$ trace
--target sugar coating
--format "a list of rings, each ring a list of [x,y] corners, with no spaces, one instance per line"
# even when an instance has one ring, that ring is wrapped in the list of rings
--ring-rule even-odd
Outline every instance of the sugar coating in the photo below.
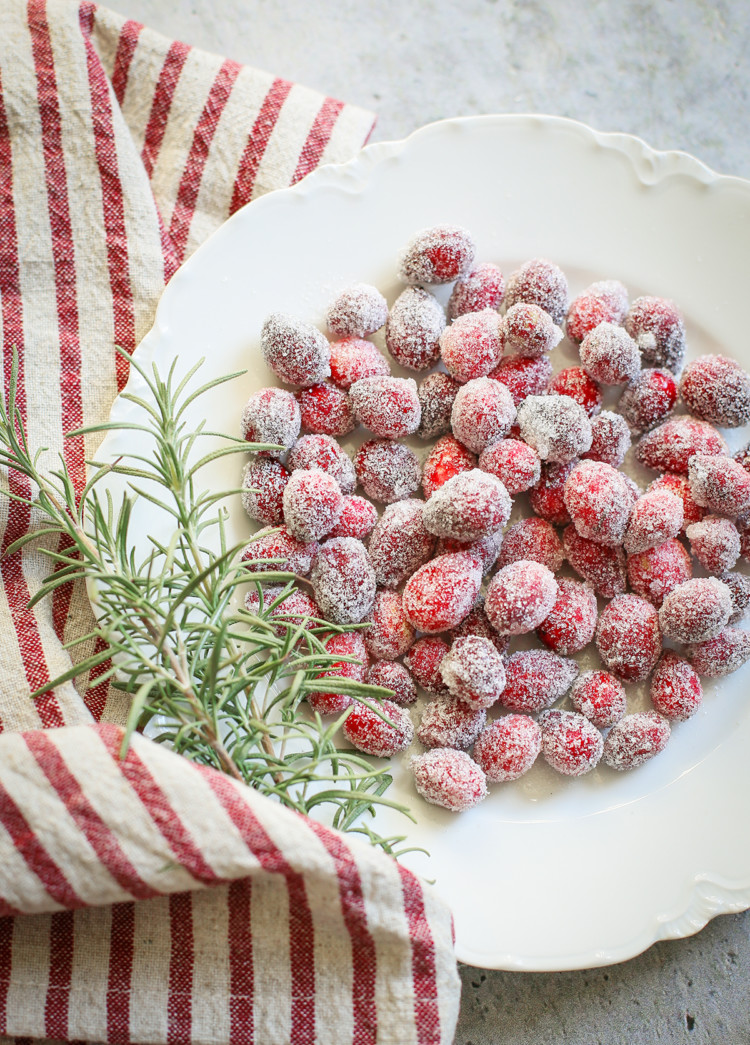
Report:
[[[668,720],[656,712],[638,712],[624,716],[610,731],[605,741],[602,757],[605,764],[618,771],[625,771],[640,767],[663,750],[667,743],[671,732]]]
[[[621,326],[607,322],[603,322],[584,337],[579,349],[582,366],[593,379],[605,385],[617,385],[635,379],[641,368],[641,358],[638,346],[632,337]]]
[[[493,475],[503,483],[509,495],[514,496],[535,486],[541,476],[541,461],[535,450],[520,440],[508,438],[499,441],[484,449],[479,457],[478,468]]]
[[[433,439],[449,433],[451,429],[451,413],[454,400],[460,386],[451,376],[439,371],[427,376],[419,385],[418,394],[421,410],[421,418],[416,434],[425,439]]]
[[[502,334],[505,349],[518,355],[533,358],[550,353],[564,337],[562,329],[554,323],[548,312],[534,304],[520,302],[508,308],[502,322]]]
[[[289,477],[289,472],[280,462],[264,455],[255,455],[244,467],[242,479],[242,504],[249,518],[270,525],[277,525],[283,521],[283,492]]]
[[[565,483],[564,490],[564,501],[576,530],[582,537],[610,546],[617,546],[622,543],[636,498],[624,475],[606,463],[593,461],[582,461],[572,470]]]
[[[449,645],[441,638],[437,636],[427,636],[417,640],[404,657],[404,662],[418,685],[430,695],[439,695],[447,692],[447,688],[440,673],[440,664],[449,651]]]
[[[598,613],[596,596],[592,588],[585,583],[561,577],[558,581],[558,594],[551,611],[537,628],[537,634],[544,644],[558,654],[565,656],[581,651],[591,640],[595,631]]]
[[[728,428],[740,427],[750,421],[750,374],[734,360],[721,355],[705,355],[687,364],[682,375],[679,388],[682,399],[690,413],[695,417]]]
[[[547,311],[558,326],[562,324],[568,309],[569,297],[567,280],[561,269],[555,264],[545,259],[532,259],[524,264],[508,278],[505,301],[508,308],[519,302],[534,304]]]
[[[692,496],[696,503],[710,511],[734,518],[746,514],[750,511],[750,474],[735,460],[725,455],[708,455],[697,453],[691,457],[688,463],[688,481]]]
[[[348,624],[359,623],[371,612],[375,597],[376,587],[375,574],[366,549],[361,542],[353,538],[331,538],[321,545],[312,563],[311,580],[315,597],[326,619],[338,624]]]
[[[486,710],[471,706],[453,696],[443,696],[427,704],[423,711],[417,731],[417,739],[427,748],[452,748],[463,750],[470,748],[474,743],[486,724]]]
[[[627,384],[618,402],[618,410],[635,435],[639,435],[664,421],[676,406],[678,392],[675,378],[668,370],[659,368],[648,368],[642,370]]]
[[[505,672],[503,658],[490,640],[479,636],[468,636],[454,640],[449,652],[440,664],[440,672],[452,696],[473,708],[487,709],[500,699],[505,683]]]
[[[680,312],[674,303],[666,299],[653,296],[641,296],[633,301],[624,321],[624,326],[629,335],[635,340],[641,353],[644,363],[652,367],[663,367],[677,374],[681,369],[686,349],[686,338],[684,325]]]
[[[355,703],[344,723],[343,732],[356,749],[376,757],[390,757],[409,746],[413,739],[414,729],[408,711],[391,701],[385,699],[380,706],[380,712],[390,721],[386,721],[376,711],[361,703]]]
[[[474,541],[502,529],[508,520],[511,510],[511,499],[502,482],[494,476],[475,468],[452,477],[439,487],[425,504],[423,518],[426,528],[438,537],[451,538],[464,542]]]
[[[628,309],[628,293],[624,285],[616,280],[605,280],[593,283],[578,295],[571,303],[566,318],[566,329],[569,337],[576,343],[580,343],[587,334],[602,322],[622,323]]]
[[[330,532],[330,536],[341,537],[353,537],[363,541],[371,533],[378,519],[377,509],[371,502],[357,495],[348,495],[343,497],[341,509],[336,523]]]
[[[451,320],[463,314],[489,309],[498,310],[502,304],[505,288],[504,276],[498,266],[492,263],[483,263],[478,265],[466,276],[456,282],[448,303],[448,315]]]
[[[488,377],[482,377],[470,381],[463,385],[457,394],[452,408],[451,421],[453,433],[456,439],[475,453],[479,453],[492,443],[506,436],[516,418],[516,411],[511,394],[503,384]]]
[[[697,711],[701,704],[703,695],[699,676],[686,659],[671,651],[665,651],[662,656],[655,670],[650,683],[650,698],[655,710],[666,718],[681,721],[688,719]]]
[[[607,546],[582,537],[572,524],[566,527],[563,533],[563,544],[564,552],[569,564],[575,572],[592,585],[597,595],[604,598],[612,598],[625,592],[626,588],[626,559],[621,546]]]
[[[577,663],[571,659],[565,659],[550,651],[541,649],[530,649],[511,654],[505,661],[506,683],[500,702],[511,711],[530,713],[537,712],[561,699],[571,686],[579,671]]]
[[[570,522],[570,515],[564,503],[564,488],[567,478],[579,462],[575,459],[563,464],[551,463],[542,465],[541,476],[537,484],[529,493],[530,505],[535,513],[552,524],[564,526]]]
[[[591,446],[592,436],[591,424],[585,410],[571,396],[554,394],[542,396],[527,396],[518,408],[518,421],[522,439],[534,448],[543,461],[566,463],[578,457]]]
[[[375,526],[370,540],[369,549],[378,584],[390,588],[395,588],[410,576],[431,557],[435,549],[436,539],[426,528],[423,521],[423,502],[413,499],[405,499],[387,507]]]
[[[732,613],[731,595],[727,585],[715,578],[694,578],[673,588],[665,597],[659,611],[659,621],[664,635],[683,643],[701,642],[715,637],[725,628]]]
[[[366,377],[391,374],[389,364],[376,345],[369,341],[358,338],[347,338],[340,341],[333,342],[330,346],[330,358],[331,378],[335,385],[344,390],[348,390],[356,381]]]
[[[732,602],[732,613],[728,623],[733,626],[743,619],[750,604],[750,576],[736,572],[729,572],[721,575],[722,582],[726,584],[729,589]]]
[[[366,682],[370,685],[375,685],[391,690],[393,694],[389,699],[402,706],[408,706],[416,702],[417,696],[417,689],[410,672],[400,663],[393,661],[378,661],[370,667],[366,677]]]
[[[487,575],[497,560],[503,543],[503,531],[499,529],[492,533],[468,542],[459,541],[453,538],[440,538],[437,547],[437,555],[449,553],[464,552],[477,559],[480,563],[483,575]]]
[[[546,566],[531,560],[519,560],[501,568],[493,577],[488,588],[485,601],[485,610],[492,625],[501,634],[519,635],[534,630],[552,610],[558,593],[558,585],[553,574]]]
[[[400,438],[413,433],[417,430],[421,416],[421,407],[418,396],[416,383],[412,378],[407,379],[385,376],[375,376],[361,379],[352,385],[349,392],[352,406],[357,420],[377,436],[390,439]]]
[[[604,739],[598,729],[584,716],[576,712],[564,711],[555,709],[543,712],[539,717],[539,723],[542,731],[541,752],[544,759],[553,769],[566,776],[579,777],[594,769],[602,756]]]
[[[510,640],[508,636],[500,636],[494,629],[488,619],[484,610],[484,597],[480,595],[471,611],[458,626],[451,631],[450,636],[452,640],[469,636],[478,636],[488,639],[502,656],[507,653]]]
[[[529,395],[541,395],[546,391],[552,377],[552,364],[547,354],[537,358],[533,358],[518,356],[510,356],[502,359],[498,366],[489,376],[507,387],[512,396],[513,402],[516,407]]]
[[[252,614],[258,614],[266,611],[271,604],[284,590],[284,586],[280,584],[266,584],[256,583],[247,592],[245,596],[244,603],[246,610]]]
[[[262,389],[252,395],[244,407],[241,419],[241,435],[248,443],[271,444],[279,445],[282,449],[264,451],[277,458],[294,444],[299,435],[301,423],[300,408],[293,394],[283,389],[272,387]]]
[[[301,437],[291,450],[287,459],[287,467],[290,472],[309,469],[318,469],[332,476],[338,484],[343,494],[347,495],[353,493],[356,483],[355,469],[351,460],[335,439],[326,435],[312,434]]]
[[[591,447],[581,455],[582,459],[600,461],[616,468],[621,466],[631,445],[631,438],[628,426],[624,418],[618,414],[608,411],[604,411],[591,419],[592,437]]]
[[[322,383],[306,389],[300,389],[295,395],[300,408],[302,428],[311,433],[340,437],[352,431],[356,425],[351,403],[346,392],[332,384]]]
[[[447,370],[455,380],[462,384],[470,380],[488,375],[499,363],[503,350],[503,343],[501,333],[501,319],[497,312],[490,308],[476,313],[468,313],[454,319],[441,334],[439,341],[441,358]]]
[[[489,724],[482,732],[477,740],[472,754],[475,760],[485,772],[488,781],[492,783],[506,782],[517,779],[530,769],[537,757],[541,748],[541,729],[536,721],[527,715],[509,714]]]
[[[662,649],[660,619],[652,603],[635,595],[624,594],[616,597],[605,607],[600,615],[596,631],[596,644],[603,663],[616,677],[626,682],[642,681],[648,677],[657,661]]]
[[[404,609],[407,617],[416,628],[426,634],[434,634],[455,627],[470,611],[480,590],[482,575],[481,565],[478,559],[464,553],[454,553],[440,556],[422,566],[407,581],[404,591]]]
[[[466,276],[472,269],[476,250],[473,238],[465,228],[450,224],[441,224],[418,231],[409,241],[399,263],[399,278],[410,284],[444,284]]]
[[[688,646],[686,650],[686,655],[692,666],[700,676],[712,678],[723,677],[739,669],[750,657],[750,632],[732,627],[727,627],[715,638]]]
[[[318,549],[317,541],[305,542],[294,537],[285,526],[277,527],[266,527],[258,531],[250,543],[246,546],[241,555],[241,560],[250,573],[276,572],[289,572],[304,576],[310,572],[312,561]]]
[[[647,493],[659,489],[666,489],[680,497],[683,503],[683,529],[691,523],[700,521],[705,513],[703,508],[699,506],[693,497],[688,480],[684,475],[673,474],[667,472],[657,477],[647,488]]]
[[[446,325],[446,317],[440,304],[429,292],[420,287],[412,286],[405,289],[396,300],[391,308],[386,326],[386,345],[393,359],[406,369],[419,371],[430,368],[438,359],[440,352],[439,339]]]
[[[336,480],[328,474],[316,469],[293,472],[285,488],[283,496],[284,519],[287,530],[299,539],[306,542],[319,540],[329,533],[339,516],[343,500],[343,496]]]
[[[564,559],[563,546],[553,526],[546,519],[527,517],[520,520],[506,531],[500,555],[500,566],[504,567],[512,563],[524,560],[531,560],[541,563],[553,573],[557,573],[562,566]]]
[[[690,556],[679,540],[671,539],[658,546],[629,556],[626,563],[628,581],[634,593],[646,599],[659,608],[668,592],[679,585],[692,578],[692,562]]]
[[[708,423],[683,415],[669,419],[643,436],[637,446],[636,455],[640,463],[657,470],[686,474],[689,460],[694,454],[727,455],[728,449],[724,439],[717,430]]]
[[[317,680],[340,678],[363,682],[366,676],[368,661],[368,656],[361,635],[357,632],[342,634],[334,634],[326,641],[326,654],[336,656],[356,658],[357,662],[349,661],[337,661],[315,676]],[[341,714],[354,702],[349,695],[332,691],[327,692],[323,691],[314,691],[309,693],[307,698],[312,710],[321,715]]]
[[[600,412],[602,405],[602,394],[596,381],[586,373],[582,367],[573,366],[562,369],[551,380],[547,388],[547,393],[567,396],[575,400],[585,411],[591,419]]]
[[[570,698],[575,710],[582,714],[598,728],[603,729],[612,726],[626,714],[626,694],[622,683],[610,673],[598,670],[583,672],[574,682],[570,692]]]
[[[269,315],[263,325],[261,332],[261,349],[266,363],[281,380],[293,386],[306,387],[320,383],[330,376],[330,345],[323,333],[313,326],[285,313],[277,312]]]
[[[421,467],[417,456],[412,449],[403,444],[389,440],[371,440],[362,444],[355,457],[354,464],[357,479],[367,496],[380,503],[389,504],[407,498],[419,489],[421,477]]]
[[[683,527],[684,510],[682,500],[671,492],[662,489],[645,493],[638,499],[633,507],[623,541],[623,548],[629,556],[657,546],[678,535]]]
[[[388,313],[387,301],[376,287],[358,281],[340,292],[329,306],[326,315],[327,328],[335,338],[359,337],[364,338],[381,328],[386,321]]]
[[[449,748],[435,748],[411,760],[410,766],[418,793],[428,802],[455,812],[461,812],[474,806],[488,795],[485,773],[466,753]]]
[[[734,567],[741,553],[741,538],[737,527],[729,520],[715,515],[707,515],[700,522],[691,524],[686,531],[692,553],[707,572],[714,574],[722,574]]]
[[[376,593],[372,610],[368,617],[371,624],[363,633],[365,645],[369,653],[378,660],[395,660],[407,651],[416,639],[416,632],[404,614],[401,593],[388,589],[380,589]]]
[[[460,473],[476,468],[477,462],[476,456],[464,446],[452,435],[444,435],[433,447],[422,469],[422,485],[425,496],[428,501],[434,492],[447,481]]]

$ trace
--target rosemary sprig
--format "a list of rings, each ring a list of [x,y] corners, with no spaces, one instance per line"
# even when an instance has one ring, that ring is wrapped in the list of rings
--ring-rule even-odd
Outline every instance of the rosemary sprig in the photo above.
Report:
[[[241,375],[234,374],[192,387],[200,362],[178,382],[175,361],[164,379],[154,365],[152,374],[128,356],[149,390],[147,399],[126,392],[123,396],[139,408],[142,421],[92,426],[69,435],[129,428],[150,440],[150,453],[129,453],[113,463],[89,462],[90,476],[79,498],[61,454],[59,468],[43,469],[40,462],[45,450],[30,451],[16,399],[18,366],[14,357],[7,401],[0,402],[0,464],[29,478],[33,492],[29,499],[11,491],[7,495],[41,511],[45,523],[9,546],[9,555],[35,540],[54,568],[32,601],[47,597],[62,583],[87,580],[96,592],[97,629],[71,642],[71,648],[98,636],[105,649],[82,660],[31,697],[111,662],[90,686],[106,681],[133,696],[122,748],[123,757],[133,732],[151,722],[150,734],[190,759],[218,769],[306,815],[325,807],[327,820],[338,829],[359,832],[394,856],[404,837],[382,837],[360,819],[381,803],[411,814],[385,795],[391,780],[388,770],[355,751],[338,749],[335,735],[345,716],[326,723],[305,704],[306,694],[321,689],[353,695],[376,708],[389,691],[341,678],[318,679],[322,671],[345,658],[325,652],[329,634],[348,629],[307,618],[271,619],[272,610],[292,592],[299,579],[277,570],[252,580],[238,557],[244,545],[228,546],[225,526],[228,513],[222,502],[237,491],[208,492],[196,479],[201,468],[226,455],[265,448],[189,426],[186,410],[199,396]],[[133,509],[140,497],[149,500],[171,519],[174,529],[168,544],[150,536],[148,551],[139,558],[130,530]],[[111,471],[125,478],[126,492],[117,507],[109,492],[100,497],[99,484]],[[261,590],[260,609],[254,614],[245,609],[240,592],[250,583]],[[265,583],[284,584],[283,594],[266,603],[261,594]],[[220,446],[197,457],[197,442],[208,435]]]

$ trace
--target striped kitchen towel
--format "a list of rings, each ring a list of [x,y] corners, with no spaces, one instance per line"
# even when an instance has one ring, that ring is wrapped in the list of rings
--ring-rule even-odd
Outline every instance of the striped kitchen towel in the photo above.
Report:
[[[38,546],[0,559],[0,1033],[8,1039],[150,1043],[449,1043],[456,1023],[459,993],[448,910],[418,879],[363,843],[322,828],[212,771],[204,770],[139,736],[124,762],[117,757],[126,706],[95,673],[30,700],[29,694],[70,667],[66,643],[89,632],[93,618],[83,587],[61,586],[52,598],[27,609],[48,568]],[[0,337],[5,391],[14,348],[20,359],[18,403],[33,444],[62,453],[79,491],[96,438],[63,439],[64,432],[105,420],[128,371],[113,345],[132,351],[148,330],[161,289],[183,260],[233,211],[266,191],[292,184],[321,163],[346,160],[362,145],[372,127],[372,114],[269,75],[173,42],[104,9],[65,0],[7,0],[0,4]],[[0,495],[0,551],[40,523],[32,510]],[[23,476],[0,476],[12,492],[29,493]],[[81,643],[76,658],[97,650]]]

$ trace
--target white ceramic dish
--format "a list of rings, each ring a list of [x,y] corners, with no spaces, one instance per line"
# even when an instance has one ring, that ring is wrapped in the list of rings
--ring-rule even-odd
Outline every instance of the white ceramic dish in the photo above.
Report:
[[[205,378],[247,367],[248,376],[201,401],[210,428],[232,430],[249,393],[274,381],[258,351],[259,330],[267,313],[280,308],[319,325],[332,294],[355,279],[376,284],[392,299],[396,295],[395,258],[414,230],[439,222],[458,222],[475,232],[479,260],[495,260],[507,271],[530,256],[549,256],[563,267],[575,292],[595,278],[620,278],[632,292],[665,295],[679,302],[686,316],[691,355],[718,349],[748,363],[746,279],[750,266],[750,182],[719,176],[683,152],[656,152],[634,137],[599,133],[573,121],[539,116],[491,116],[447,121],[424,128],[403,142],[371,145],[349,164],[321,169],[293,188],[264,197],[236,214],[179,271],[162,297],[153,329],[138,349],[139,360],[165,368],[176,354],[185,369],[206,355]],[[414,853],[404,862],[434,882],[455,913],[458,959],[481,967],[557,971],[629,959],[658,939],[690,935],[714,915],[750,907],[750,836],[747,794],[750,790],[750,712],[747,705],[748,673],[743,671],[708,686],[702,712],[676,728],[666,752],[635,773],[619,775],[602,767],[583,779],[567,781],[541,765],[516,784],[495,789],[487,802],[457,818],[416,798],[403,766],[396,767],[395,796],[407,798],[419,821],[409,840],[430,850],[430,859]],[[205,480],[215,489],[237,485],[238,459],[227,458]],[[144,501],[133,519],[136,535],[164,531],[164,523]],[[130,432],[108,436],[98,458],[112,459],[134,445]],[[231,506],[230,534],[239,540],[249,527],[238,501]],[[134,407],[119,399],[112,410],[116,419],[128,419]],[[143,393],[142,382],[133,371],[128,390]],[[404,829],[384,813],[382,829]]]

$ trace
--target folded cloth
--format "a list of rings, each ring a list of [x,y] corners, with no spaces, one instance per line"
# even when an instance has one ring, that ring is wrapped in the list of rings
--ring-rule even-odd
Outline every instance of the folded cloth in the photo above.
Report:
[[[383,854],[308,821],[212,771],[204,770],[139,736],[123,762],[117,756],[126,706],[95,673],[30,700],[29,695],[71,666],[64,644],[90,632],[92,614],[83,587],[60,586],[52,598],[26,608],[48,570],[38,544],[0,560],[0,1036],[124,1043],[450,1043],[460,997],[447,910],[429,889]],[[128,371],[113,345],[132,352],[152,322],[158,294],[179,265],[231,212],[266,191],[292,184],[321,163],[347,160],[368,136],[373,115],[272,76],[167,39],[99,7],[61,0],[5,1],[0,36],[0,334],[6,393],[13,349],[20,358],[18,403],[32,443],[62,453],[79,491],[96,437],[64,438],[64,432],[105,420]],[[0,550],[40,524],[33,511],[0,497]],[[24,478],[12,473],[2,478],[11,492],[28,493]],[[91,643],[82,643],[77,659],[97,651]]]

